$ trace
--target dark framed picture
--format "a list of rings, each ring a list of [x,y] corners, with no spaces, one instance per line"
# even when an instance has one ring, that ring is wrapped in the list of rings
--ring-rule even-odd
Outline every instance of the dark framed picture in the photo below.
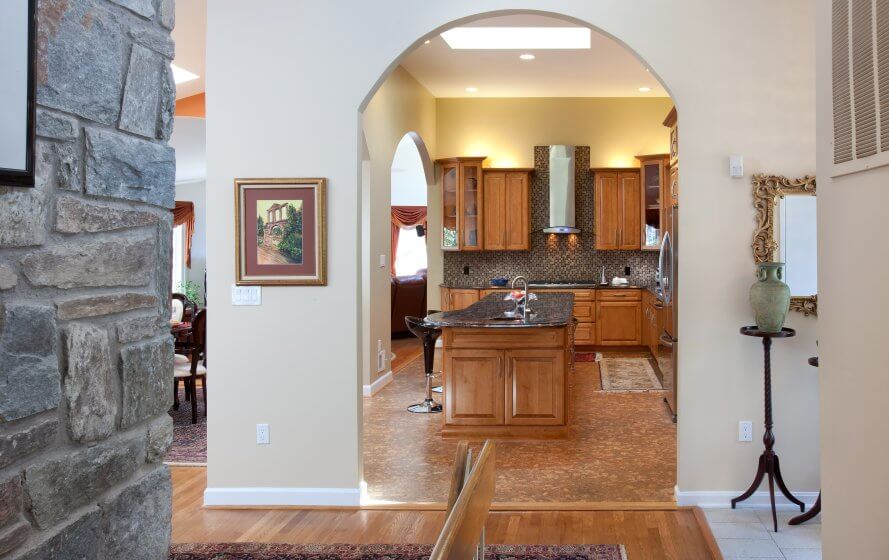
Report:
[[[0,186],[34,186],[35,170],[35,101],[34,67],[36,44],[36,0],[1,0],[0,5],[0,124]]]
[[[293,179],[235,179],[236,241],[236,284],[241,285],[326,285],[326,180],[317,178]]]

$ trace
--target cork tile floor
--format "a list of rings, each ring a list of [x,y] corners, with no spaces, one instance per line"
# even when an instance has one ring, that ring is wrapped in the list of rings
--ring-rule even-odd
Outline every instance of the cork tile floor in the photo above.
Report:
[[[669,502],[673,500],[676,468],[676,430],[660,393],[607,393],[601,391],[597,363],[578,363],[569,378],[572,385],[571,436],[563,440],[537,441],[499,441],[497,453],[496,503],[517,502]],[[364,473],[369,502],[445,502],[456,442],[442,439],[439,434],[442,416],[412,414],[406,411],[407,406],[421,399],[424,389],[422,358],[413,360],[394,376],[394,380],[374,397],[364,399]]]

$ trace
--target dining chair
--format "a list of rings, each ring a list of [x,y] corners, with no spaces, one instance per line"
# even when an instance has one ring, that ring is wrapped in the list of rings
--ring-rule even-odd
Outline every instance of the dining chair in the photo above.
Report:
[[[207,403],[207,367],[206,344],[206,321],[207,309],[205,308],[197,312],[192,322],[191,337],[191,348],[190,357],[187,362],[183,362],[182,358],[187,357],[180,354],[174,357],[173,378],[174,396],[178,388],[178,380],[182,378],[186,387],[186,392],[191,394],[192,420],[193,424],[197,423],[197,404],[196,383],[199,378],[202,384],[203,401],[205,409],[204,413],[206,417]],[[173,406],[176,407],[176,399]]]

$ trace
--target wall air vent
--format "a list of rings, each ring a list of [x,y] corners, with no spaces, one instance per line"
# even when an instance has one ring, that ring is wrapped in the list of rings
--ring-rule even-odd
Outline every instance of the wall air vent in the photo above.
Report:
[[[832,0],[832,66],[834,177],[889,164],[889,2],[881,0]]]

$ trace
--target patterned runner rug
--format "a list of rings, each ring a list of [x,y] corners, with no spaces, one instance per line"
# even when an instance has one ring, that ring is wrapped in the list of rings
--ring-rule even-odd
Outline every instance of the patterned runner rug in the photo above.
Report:
[[[171,407],[169,412],[174,422],[174,429],[173,443],[165,458],[165,462],[172,465],[192,465],[197,466],[206,465],[207,447],[207,427],[203,399],[203,388],[197,388],[198,399],[198,421],[195,425],[191,423],[191,403],[185,400],[184,390],[180,384],[179,395],[180,405],[179,410],[174,411]]]
[[[643,357],[621,358],[603,357],[599,363],[600,367],[602,388],[604,391],[621,392],[644,391],[659,391],[663,388],[648,359]]]
[[[431,545],[402,544],[398,545],[381,544],[359,545],[342,544],[328,545],[311,545],[242,543],[220,544],[176,544],[171,547],[169,560],[427,560],[432,549]],[[623,545],[494,545],[486,547],[486,558],[494,560],[628,560]]]

